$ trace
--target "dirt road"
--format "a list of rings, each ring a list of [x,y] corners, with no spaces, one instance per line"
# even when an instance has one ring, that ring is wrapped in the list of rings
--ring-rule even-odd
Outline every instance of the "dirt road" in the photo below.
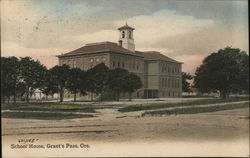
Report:
[[[118,109],[110,108],[108,109],[99,109],[99,117],[64,120],[42,120],[20,119],[2,119],[2,137],[4,140],[4,144],[6,147],[3,151],[14,152],[15,155],[17,150],[12,150],[8,147],[11,143],[15,143],[19,138],[32,138],[39,139],[40,142],[65,142],[83,142],[88,143],[94,147],[86,156],[97,156],[94,151],[102,149],[106,151],[110,150],[114,152],[114,156],[119,156],[122,152],[124,156],[130,156],[123,153],[129,148],[133,146],[135,147],[130,150],[138,150],[139,156],[144,156],[145,152],[142,152],[141,145],[146,143],[147,145],[143,147],[143,151],[151,149],[150,144],[159,145],[162,143],[169,147],[169,151],[160,147],[156,149],[161,151],[152,156],[161,156],[161,153],[165,152],[164,156],[186,156],[178,152],[177,148],[183,148],[186,152],[192,156],[207,156],[206,151],[197,154],[189,152],[194,150],[198,150],[202,144],[207,143],[207,149],[211,144],[210,149],[214,149],[210,156],[229,156],[241,154],[246,156],[249,152],[248,148],[249,146],[249,108],[222,111],[218,112],[187,115],[175,115],[156,117],[140,117],[128,113],[122,114],[116,110]],[[227,151],[222,152],[225,146],[230,147],[230,142],[232,146],[231,151]],[[191,143],[193,146],[192,150],[188,150],[187,144]],[[110,143],[114,151],[107,147]],[[121,150],[118,145],[126,145]],[[242,146],[238,149],[237,145]],[[103,151],[104,157],[106,152]],[[218,149],[220,149],[222,153],[220,153]],[[106,145],[99,145],[104,143]],[[77,150],[76,153],[81,152]],[[113,144],[119,144],[116,146]],[[214,147],[216,145],[216,149]]]

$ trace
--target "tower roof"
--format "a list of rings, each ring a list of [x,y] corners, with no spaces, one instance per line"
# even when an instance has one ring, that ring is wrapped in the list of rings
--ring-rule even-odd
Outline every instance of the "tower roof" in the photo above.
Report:
[[[127,22],[125,25],[119,28],[118,29],[118,30],[129,29],[133,30],[135,29],[127,25]]]

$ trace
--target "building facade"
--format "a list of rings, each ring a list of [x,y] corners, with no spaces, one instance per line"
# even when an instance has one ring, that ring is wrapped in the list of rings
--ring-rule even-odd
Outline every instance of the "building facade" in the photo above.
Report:
[[[108,42],[93,43],[87,44],[80,48],[64,54],[58,56],[59,60],[59,66],[64,64],[68,65],[72,68],[79,68],[85,71],[93,67],[98,64],[103,63],[110,69],[118,68],[122,68],[134,73],[140,77],[143,84],[143,87],[132,94],[132,98],[154,98],[177,97],[181,97],[182,87],[182,63],[168,57],[164,55],[159,52],[153,51],[136,51],[134,42],[133,33],[134,29],[126,24],[118,29],[120,34],[118,43]],[[121,97],[127,97],[127,94],[122,94]]]

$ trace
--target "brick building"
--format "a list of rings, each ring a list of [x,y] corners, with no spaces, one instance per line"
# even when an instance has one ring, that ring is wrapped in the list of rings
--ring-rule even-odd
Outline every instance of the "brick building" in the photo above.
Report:
[[[136,74],[140,77],[143,84],[143,87],[132,94],[133,98],[152,98],[177,97],[181,97],[182,87],[182,78],[181,69],[182,63],[168,57],[156,51],[136,51],[134,42],[133,33],[134,29],[126,24],[118,29],[120,33],[118,43],[109,42],[91,43],[70,52],[58,56],[59,60],[59,65],[67,64],[71,67],[75,67],[80,68],[85,71],[91,68],[100,63],[104,63],[108,68],[113,69],[119,67],[127,70]],[[127,97],[126,94],[122,94],[121,97]]]

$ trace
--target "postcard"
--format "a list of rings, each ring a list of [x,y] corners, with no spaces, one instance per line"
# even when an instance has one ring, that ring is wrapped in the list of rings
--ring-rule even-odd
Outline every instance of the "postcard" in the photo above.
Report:
[[[2,142],[2,157],[162,157],[249,157],[249,70],[248,1],[244,0],[189,0],[185,1],[173,0],[57,0],[1,0],[1,100]]]

